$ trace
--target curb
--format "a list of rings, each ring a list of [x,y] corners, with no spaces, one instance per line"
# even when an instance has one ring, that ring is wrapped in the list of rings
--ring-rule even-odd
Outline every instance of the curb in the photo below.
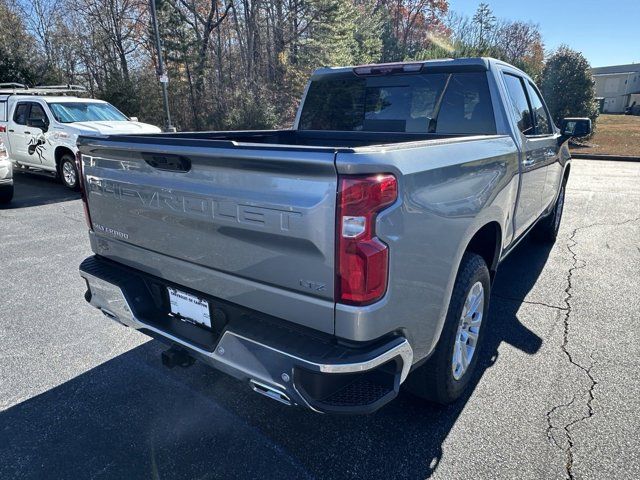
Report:
[[[575,159],[598,160],[621,161],[635,161],[640,162],[640,156],[629,156],[615,155],[593,154],[585,154],[575,153],[571,152],[571,158]]]

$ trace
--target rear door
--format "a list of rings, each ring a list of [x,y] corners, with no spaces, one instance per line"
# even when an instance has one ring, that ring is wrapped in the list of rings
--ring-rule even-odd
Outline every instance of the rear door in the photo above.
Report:
[[[148,139],[149,143],[127,143],[126,137],[118,141],[87,139],[91,146],[81,146],[88,193],[88,202],[95,234],[136,252],[140,263],[149,251],[177,261],[183,266],[193,265],[274,287],[333,301],[334,291],[335,216],[337,180],[333,149],[277,148],[250,148],[234,147],[232,142],[194,141],[189,143],[209,146],[179,146],[176,139],[162,141],[159,136]],[[332,315],[326,321],[333,323]]]
[[[9,119],[7,131],[7,137],[10,148],[10,156],[12,160],[24,163],[31,163],[29,157],[27,150],[28,144],[27,137],[31,135],[27,125],[30,106],[30,102],[17,102]]]

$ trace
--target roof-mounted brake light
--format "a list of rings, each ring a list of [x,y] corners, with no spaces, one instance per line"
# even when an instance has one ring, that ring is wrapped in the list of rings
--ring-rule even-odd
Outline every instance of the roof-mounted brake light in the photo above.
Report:
[[[363,76],[370,75],[384,75],[403,72],[406,73],[418,72],[422,69],[423,65],[422,63],[386,63],[388,64],[367,65],[355,67],[352,71],[357,75]]]

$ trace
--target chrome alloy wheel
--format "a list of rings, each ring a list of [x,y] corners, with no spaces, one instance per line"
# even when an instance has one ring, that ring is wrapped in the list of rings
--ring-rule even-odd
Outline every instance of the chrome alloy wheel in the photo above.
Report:
[[[66,184],[70,186],[75,186],[77,179],[76,171],[74,167],[71,163],[66,161],[63,166],[62,173]]]
[[[454,379],[460,380],[467,370],[472,360],[476,350],[478,338],[483,317],[484,303],[484,289],[481,282],[476,282],[471,288],[467,296],[463,309],[454,343],[452,361],[452,372]]]

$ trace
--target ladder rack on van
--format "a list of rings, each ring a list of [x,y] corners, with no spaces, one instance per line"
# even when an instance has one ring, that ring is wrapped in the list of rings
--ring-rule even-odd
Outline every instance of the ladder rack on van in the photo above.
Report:
[[[23,84],[17,83],[0,83],[0,94],[11,95],[58,95],[71,94],[86,93],[87,91],[85,87],[78,85],[66,84],[68,85],[57,85],[45,86],[29,87]]]

